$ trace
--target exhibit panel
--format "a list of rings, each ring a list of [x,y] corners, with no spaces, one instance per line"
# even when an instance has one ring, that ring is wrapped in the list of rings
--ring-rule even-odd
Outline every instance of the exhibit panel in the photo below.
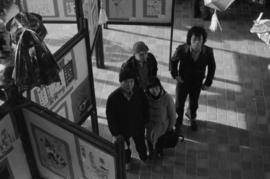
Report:
[[[85,116],[93,107],[90,87],[89,76],[86,47],[85,39],[81,37],[81,40],[76,44],[61,58],[57,61],[60,68],[59,77],[60,75],[61,82],[54,83],[48,86],[38,87],[34,88],[31,93],[31,99],[42,106],[47,108],[57,113],[63,117],[71,121],[76,122],[82,120]]]

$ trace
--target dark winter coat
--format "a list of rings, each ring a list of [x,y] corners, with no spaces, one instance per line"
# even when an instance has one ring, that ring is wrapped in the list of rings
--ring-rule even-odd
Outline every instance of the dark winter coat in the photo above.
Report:
[[[133,56],[129,58],[129,60],[122,65],[121,69],[125,68],[129,69],[135,74],[136,78],[135,82],[136,82],[137,85],[141,87],[140,82],[141,81],[139,73],[138,68],[139,61],[135,59],[135,56]],[[146,61],[148,72],[148,79],[151,79],[157,76],[157,72],[158,68],[157,67],[157,63],[156,59],[152,53],[148,53],[148,55]]]
[[[120,87],[113,92],[109,96],[107,102],[106,108],[106,112],[108,123],[109,129],[112,135],[115,136],[121,135],[125,137],[135,136],[141,134],[143,134],[145,130],[145,126],[148,121],[148,104],[147,99],[144,93],[141,89],[136,88],[130,100],[127,100],[124,96]]]
[[[216,66],[214,57],[213,53],[213,49],[207,46],[203,46],[200,54],[197,60],[195,61],[192,59],[190,50],[190,46],[186,44],[183,44],[178,46],[171,60],[171,74],[173,78],[180,76],[184,82],[189,82],[193,83],[196,82],[201,83],[205,77],[206,67],[208,68],[205,82],[203,83],[207,86],[211,86],[214,77]],[[180,67],[179,65],[180,62]]]

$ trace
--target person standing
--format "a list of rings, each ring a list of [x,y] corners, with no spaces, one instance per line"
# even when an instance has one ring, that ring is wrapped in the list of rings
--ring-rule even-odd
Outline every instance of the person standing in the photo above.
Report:
[[[171,131],[174,128],[176,120],[176,116],[175,105],[173,99],[164,89],[161,84],[159,79],[158,78],[154,78],[148,85],[146,90],[146,94],[149,104],[149,123],[147,124],[147,128],[146,133],[148,144],[150,156],[153,156],[150,154],[157,153],[159,157],[160,156],[163,156],[163,151],[164,145],[161,136],[165,134],[167,131]]]
[[[121,69],[126,68],[128,68],[132,70],[132,71],[135,75],[135,83],[138,87],[142,89],[146,89],[146,87],[149,81],[157,76],[157,69],[158,71],[157,63],[156,59],[153,54],[149,52],[149,48],[148,47],[144,42],[140,41],[137,42],[133,44],[133,55],[122,65]]]
[[[118,88],[109,95],[106,106],[106,114],[108,122],[109,129],[114,139],[117,136],[121,135],[124,137],[126,146],[125,153],[126,162],[126,166],[128,169],[131,160],[130,139],[131,137],[135,144],[135,146],[140,158],[145,163],[147,159],[147,150],[145,142],[145,127],[148,122],[148,104],[147,99],[143,91],[135,86],[135,76],[133,72],[129,69],[126,68],[121,70],[119,75],[120,87]]]
[[[213,49],[205,45],[207,38],[207,34],[204,28],[199,26],[193,26],[187,33],[186,43],[178,46],[171,60],[171,74],[173,78],[177,81],[176,90],[176,111],[178,115],[176,126],[176,131],[180,133],[183,120],[183,116],[186,98],[189,94],[189,103],[190,112],[191,128],[193,131],[197,131],[196,115],[197,117],[198,102],[201,90],[207,90],[212,84],[215,72],[216,66]],[[206,69],[207,67],[207,73],[206,78],[204,81]]]

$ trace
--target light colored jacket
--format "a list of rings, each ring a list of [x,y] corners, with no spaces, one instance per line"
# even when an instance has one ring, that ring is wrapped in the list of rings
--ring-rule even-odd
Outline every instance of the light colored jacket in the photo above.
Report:
[[[149,104],[149,122],[146,129],[147,129],[147,138],[153,145],[154,148],[157,142],[157,141],[160,136],[164,135],[167,130],[172,128],[175,124],[176,120],[176,115],[175,106],[174,102],[172,98],[167,92],[163,90],[163,93],[159,99],[154,99],[149,95],[147,95],[148,100]]]

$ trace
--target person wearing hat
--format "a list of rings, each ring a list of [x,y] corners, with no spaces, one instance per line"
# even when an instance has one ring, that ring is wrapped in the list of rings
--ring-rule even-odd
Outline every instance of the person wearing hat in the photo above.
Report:
[[[132,53],[133,51],[133,56],[132,56],[123,64],[121,68],[128,68],[132,70],[135,75],[135,82],[136,86],[141,87],[139,88],[145,89],[150,79],[154,78],[157,76],[157,72],[158,68],[157,67],[157,63],[156,59],[153,54],[149,52],[149,48],[148,47],[144,42],[140,41],[134,43]]]
[[[118,135],[124,136],[126,147],[125,151],[126,167],[130,168],[129,167],[131,159],[131,151],[129,147],[130,145],[130,138],[132,138],[135,144],[135,146],[141,160],[146,162],[147,158],[147,150],[145,142],[145,127],[148,120],[148,104],[147,99],[144,93],[140,88],[136,88],[134,84],[135,82],[135,76],[133,72],[126,68],[120,71],[119,75],[120,87],[118,88],[110,94],[107,100],[106,109],[106,114],[108,122],[109,129],[114,139]]]
[[[155,153],[159,156],[163,156],[163,142],[160,137],[166,133],[166,131],[174,130],[174,126],[176,121],[176,114],[175,107],[173,99],[164,89],[161,84],[159,78],[155,78],[151,80],[147,86],[146,93],[149,105],[149,123],[147,124],[147,128],[146,133],[149,150],[150,156],[152,156],[151,154]]]
[[[182,125],[183,120],[183,116],[186,98],[189,94],[189,108],[190,114],[191,128],[193,131],[197,131],[196,114],[198,107],[198,102],[201,90],[207,90],[212,84],[215,72],[216,65],[212,48],[204,45],[207,38],[207,34],[204,28],[199,26],[194,26],[188,31],[187,36],[186,43],[178,46],[171,60],[171,74],[173,78],[177,81],[176,92],[176,111],[178,115],[176,126],[176,130],[180,133],[180,129]],[[206,78],[204,81],[205,75],[206,73]],[[206,67],[207,69],[207,75],[206,72]]]

